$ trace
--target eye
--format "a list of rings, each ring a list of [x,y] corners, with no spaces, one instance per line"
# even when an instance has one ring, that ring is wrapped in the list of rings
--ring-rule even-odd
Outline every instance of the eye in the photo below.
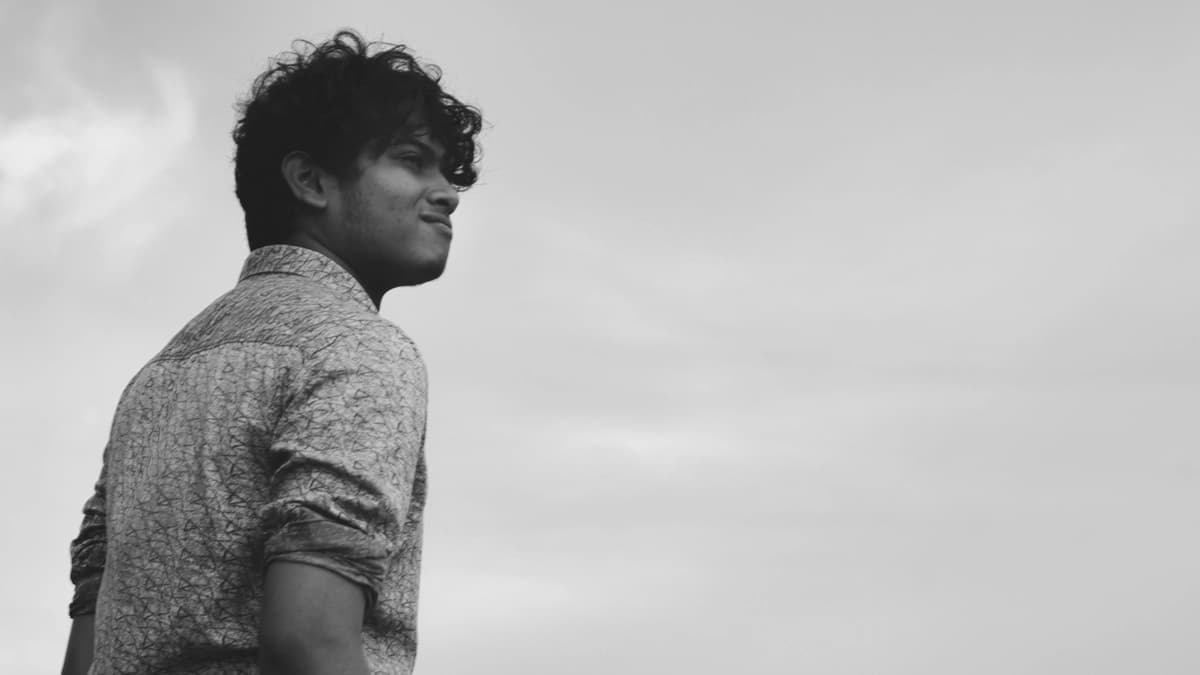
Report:
[[[388,155],[395,161],[404,163],[419,169],[424,165],[424,159],[422,153],[416,149],[406,146],[402,146],[389,150]]]

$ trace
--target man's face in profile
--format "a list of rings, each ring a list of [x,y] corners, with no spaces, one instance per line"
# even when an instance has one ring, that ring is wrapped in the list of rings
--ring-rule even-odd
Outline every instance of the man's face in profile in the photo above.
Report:
[[[333,220],[338,224],[339,251],[358,271],[386,287],[417,285],[437,278],[444,272],[452,236],[450,216],[458,205],[458,193],[442,173],[443,148],[426,133],[419,133],[392,143],[379,152],[360,151],[350,178],[338,181],[339,193]]]

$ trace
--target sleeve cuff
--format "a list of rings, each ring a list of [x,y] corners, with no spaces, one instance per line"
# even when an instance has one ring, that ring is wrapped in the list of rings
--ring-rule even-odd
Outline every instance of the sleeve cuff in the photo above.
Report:
[[[94,614],[100,585],[102,579],[102,575],[95,575],[78,581],[75,586],[74,596],[68,608],[69,617],[73,619],[79,616]]]
[[[386,547],[357,529],[329,521],[313,520],[287,525],[269,538],[264,547],[263,572],[273,561],[282,560],[309,564],[334,572],[363,587],[366,597],[366,608],[368,612],[376,606],[387,567],[388,552]]]

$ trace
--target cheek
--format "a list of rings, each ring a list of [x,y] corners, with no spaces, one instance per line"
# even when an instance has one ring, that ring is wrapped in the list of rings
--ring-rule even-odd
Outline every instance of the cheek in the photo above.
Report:
[[[387,225],[405,224],[411,226],[419,223],[422,206],[423,187],[401,171],[381,172],[372,176],[363,186],[362,203],[365,219],[373,221],[386,221]]]
[[[421,195],[421,191],[417,188],[411,185],[403,185],[392,194],[392,204],[395,209],[414,214],[414,216],[420,212]]]
[[[355,194],[347,204],[347,219],[354,229],[367,233],[381,226],[386,226],[388,222],[394,219],[398,206],[388,193],[378,190],[365,189]]]
[[[361,221],[368,212],[369,198],[369,193],[365,191],[360,183],[355,189],[347,193],[344,208],[348,221],[356,223]]]

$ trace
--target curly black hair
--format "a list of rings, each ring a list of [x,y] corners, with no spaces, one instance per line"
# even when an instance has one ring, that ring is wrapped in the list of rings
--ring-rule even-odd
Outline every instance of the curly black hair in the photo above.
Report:
[[[247,97],[237,102],[239,117],[232,134],[235,145],[235,191],[244,211],[250,249],[285,241],[298,207],[281,174],[281,160],[295,150],[309,154],[315,162],[343,180],[355,176],[355,159],[364,151],[378,155],[395,143],[423,129],[446,149],[441,171],[457,190],[462,191],[476,183],[478,154],[477,136],[483,126],[481,112],[441,90],[441,71],[436,65],[419,63],[406,46],[380,42],[367,43],[353,30],[343,30],[319,45],[302,39],[293,43],[292,50],[273,58],[269,69],[256,78]]]

